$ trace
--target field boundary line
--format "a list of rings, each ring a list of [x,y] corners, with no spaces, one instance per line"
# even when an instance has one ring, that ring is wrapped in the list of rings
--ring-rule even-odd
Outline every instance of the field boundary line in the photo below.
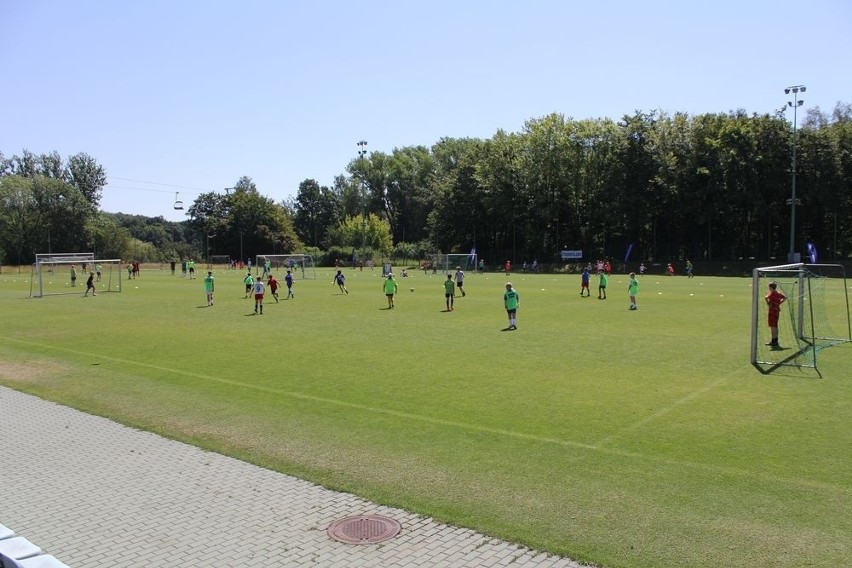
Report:
[[[263,392],[369,412],[392,416],[471,431],[492,434],[568,448],[575,448],[600,453],[665,464],[676,467],[682,467],[716,474],[750,478],[757,478],[801,488],[805,487],[844,493],[849,490],[846,486],[805,479],[779,477],[759,471],[723,467],[712,464],[690,462],[603,446],[599,443],[595,444],[546,437],[521,432],[410,413],[392,409],[372,406],[297,392],[267,387],[190,371],[162,367],[157,365],[62,347],[7,337],[0,338],[11,342],[101,359],[108,361],[192,377]],[[721,379],[689,395],[669,406],[624,429],[622,433],[633,429],[710,390],[726,379]],[[603,440],[610,440],[615,436],[610,436]]]
[[[601,439],[595,446],[602,446],[608,444],[618,438],[627,433],[632,432],[657,419],[662,417],[679,407],[698,398],[702,395],[716,388],[728,380],[726,376],[698,389],[675,401],[668,406],[660,409],[628,426],[621,429],[616,432]]]

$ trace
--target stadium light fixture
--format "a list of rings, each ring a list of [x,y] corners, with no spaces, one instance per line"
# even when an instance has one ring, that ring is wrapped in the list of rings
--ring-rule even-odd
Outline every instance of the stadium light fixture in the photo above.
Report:
[[[366,213],[365,208],[366,194],[365,196],[366,189],[362,174],[360,182],[361,188],[362,227],[362,261],[365,254],[366,254]],[[362,169],[363,171],[363,161],[366,157],[367,152],[366,147],[369,143],[365,140],[361,140],[356,144],[359,147],[358,154]]]
[[[794,85],[784,89],[786,94],[794,93],[793,101],[788,101],[788,106],[792,107],[794,112],[793,125],[793,137],[792,160],[791,174],[790,223],[790,236],[789,245],[788,262],[792,263],[800,261],[796,258],[795,247],[795,223],[796,201],[797,149],[797,108],[803,105],[804,101],[798,98],[798,93],[807,91],[805,85]]]

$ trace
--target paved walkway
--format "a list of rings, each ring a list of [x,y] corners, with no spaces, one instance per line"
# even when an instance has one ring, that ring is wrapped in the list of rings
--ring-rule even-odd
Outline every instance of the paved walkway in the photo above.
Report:
[[[381,506],[347,494],[331,491],[297,479],[96,417],[0,386],[0,522],[73,568],[233,567],[490,567],[494,566],[580,568],[578,563],[514,545],[465,529],[440,524],[404,511]],[[325,531],[333,521],[360,514],[381,514],[401,523],[402,533],[387,542],[367,545],[342,544],[330,538]]]

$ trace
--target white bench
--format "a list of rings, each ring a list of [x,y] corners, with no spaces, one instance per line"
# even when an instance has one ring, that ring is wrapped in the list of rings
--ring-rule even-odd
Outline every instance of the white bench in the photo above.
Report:
[[[50,554],[43,554],[42,549],[25,538],[17,535],[13,531],[0,523],[0,568],[70,568]]]

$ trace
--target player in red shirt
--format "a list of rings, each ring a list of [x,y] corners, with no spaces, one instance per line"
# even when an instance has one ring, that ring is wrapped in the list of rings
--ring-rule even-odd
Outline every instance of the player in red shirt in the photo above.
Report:
[[[768,286],[769,290],[764,298],[768,308],[768,324],[771,336],[771,340],[766,345],[774,349],[781,349],[778,340],[778,322],[780,314],[780,306],[788,299],[785,295],[777,290],[777,284],[771,281]]]
[[[269,289],[271,294],[274,298],[277,304],[279,301],[277,290],[279,285],[277,280],[274,277],[270,271],[268,279],[267,286]]]

